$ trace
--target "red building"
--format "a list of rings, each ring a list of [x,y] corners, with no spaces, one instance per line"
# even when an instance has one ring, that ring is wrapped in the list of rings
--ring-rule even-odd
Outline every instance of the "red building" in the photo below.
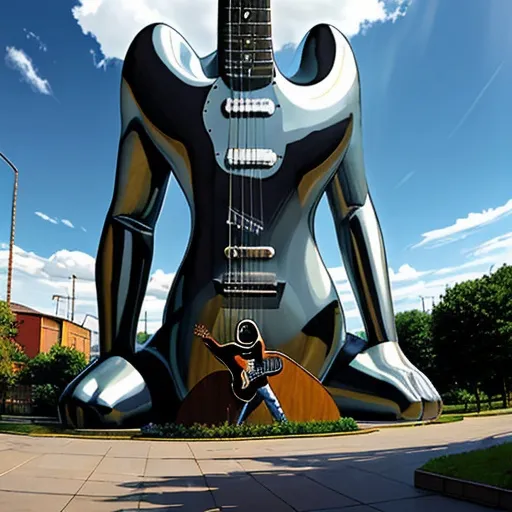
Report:
[[[53,345],[58,344],[65,346],[72,347],[85,354],[88,362],[90,357],[91,337],[91,331],[77,324],[66,319],[46,314],[25,306],[11,302],[11,309],[16,316],[17,321],[19,322],[16,340],[24,349],[26,354],[31,358],[42,352],[48,352]]]

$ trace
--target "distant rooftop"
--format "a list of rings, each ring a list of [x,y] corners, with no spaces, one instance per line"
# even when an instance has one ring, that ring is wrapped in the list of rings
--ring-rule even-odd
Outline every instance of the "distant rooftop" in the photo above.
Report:
[[[38,314],[43,315],[44,313],[24,305],[19,304],[12,302],[10,304],[11,309],[13,313],[27,313]]]
[[[10,303],[11,311],[16,314],[23,314],[36,315],[45,317],[53,319],[59,321],[65,321],[83,328],[91,332],[91,329],[85,326],[79,324],[66,318],[47,313],[44,313],[33,308],[23,305],[16,303],[12,302]]]

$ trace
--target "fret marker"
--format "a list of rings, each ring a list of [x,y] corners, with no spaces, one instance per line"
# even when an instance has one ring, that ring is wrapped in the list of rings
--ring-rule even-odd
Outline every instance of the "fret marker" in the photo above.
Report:
[[[250,45],[251,44],[251,40],[250,39],[246,39],[245,42],[246,45]]]

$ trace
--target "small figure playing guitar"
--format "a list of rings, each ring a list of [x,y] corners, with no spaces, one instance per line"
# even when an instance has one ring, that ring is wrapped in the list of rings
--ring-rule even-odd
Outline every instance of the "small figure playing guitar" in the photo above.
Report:
[[[279,357],[267,355],[263,339],[255,322],[248,319],[239,322],[236,327],[235,341],[224,344],[219,344],[204,325],[195,325],[194,334],[202,339],[205,344],[216,358],[225,365],[231,374],[231,384],[234,395],[245,403],[238,420],[238,424],[242,423],[257,406],[263,400],[276,421],[286,421],[286,417],[278,400],[270,386],[267,377],[279,374],[283,368],[283,362]]]

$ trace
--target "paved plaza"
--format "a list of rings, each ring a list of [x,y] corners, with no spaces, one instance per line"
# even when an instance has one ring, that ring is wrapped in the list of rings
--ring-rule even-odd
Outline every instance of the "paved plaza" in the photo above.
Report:
[[[51,512],[160,510],[200,512],[211,511],[286,512],[290,511],[353,512],[477,512],[491,509],[442,497],[414,489],[413,471],[431,457],[489,446],[512,439],[512,416],[481,418],[468,418],[462,422],[409,428],[391,428],[364,435],[302,439],[208,442],[163,442],[87,440],[63,438],[40,438],[0,435],[0,510],[8,512],[26,511]]]

